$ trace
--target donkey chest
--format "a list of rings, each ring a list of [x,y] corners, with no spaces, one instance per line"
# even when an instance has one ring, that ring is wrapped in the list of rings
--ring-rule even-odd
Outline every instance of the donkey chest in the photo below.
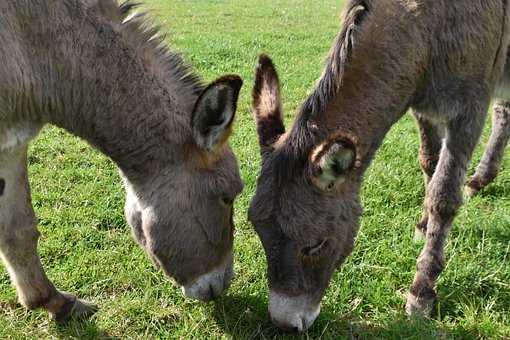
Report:
[[[0,151],[4,151],[15,148],[21,145],[27,144],[30,140],[36,137],[42,126],[39,124],[28,122],[22,123],[16,123],[12,124],[4,125],[0,122]]]

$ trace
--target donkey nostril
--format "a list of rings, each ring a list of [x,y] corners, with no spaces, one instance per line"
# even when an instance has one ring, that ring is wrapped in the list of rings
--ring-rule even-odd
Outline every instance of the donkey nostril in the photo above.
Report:
[[[215,294],[214,289],[212,284],[209,284],[208,300],[212,300],[216,297]]]

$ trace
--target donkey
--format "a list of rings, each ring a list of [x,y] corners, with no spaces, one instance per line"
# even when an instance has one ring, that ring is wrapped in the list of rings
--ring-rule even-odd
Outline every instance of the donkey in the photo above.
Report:
[[[32,207],[27,172],[27,146],[44,124],[54,124],[87,141],[114,161],[118,167],[127,193],[125,213],[135,238],[155,264],[182,286],[186,296],[203,300],[214,298],[227,288],[232,277],[233,210],[232,203],[243,187],[236,160],[227,142],[231,131],[242,80],[234,75],[224,76],[206,86],[178,54],[169,51],[153,27],[147,24],[143,15],[128,15],[134,5],[129,2],[119,5],[113,0],[72,0],[54,1],[33,0],[29,1],[1,1],[0,9],[0,255],[16,288],[20,302],[29,309],[44,308],[59,322],[74,317],[85,317],[95,312],[96,306],[67,293],[59,292],[46,276],[37,253],[38,232],[36,228],[36,218]]]
[[[248,216],[261,240],[267,256],[270,291],[269,310],[273,322],[282,328],[303,331],[311,325],[319,313],[321,300],[334,271],[352,251],[362,211],[358,197],[363,176],[388,130],[412,107],[421,136],[420,160],[427,186],[423,218],[416,231],[426,237],[424,248],[417,261],[417,271],[406,301],[406,313],[418,316],[430,316],[436,298],[435,283],[445,264],[443,249],[455,215],[462,201],[462,189],[468,163],[481,133],[490,100],[497,88],[501,99],[510,100],[510,93],[504,85],[510,78],[510,66],[506,66],[509,45],[508,0],[483,0],[461,1],[435,0],[349,0],[343,16],[343,25],[331,49],[324,72],[313,91],[304,103],[290,131],[285,133],[277,72],[268,56],[260,56],[253,93],[253,103],[262,158],[262,166],[255,195],[251,203]]]

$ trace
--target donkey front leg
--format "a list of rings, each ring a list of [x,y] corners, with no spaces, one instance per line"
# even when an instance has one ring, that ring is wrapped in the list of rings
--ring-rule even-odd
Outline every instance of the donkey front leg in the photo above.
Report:
[[[448,123],[444,140],[436,170],[429,184],[425,203],[428,213],[425,245],[417,261],[417,271],[407,299],[406,312],[411,315],[430,316],[436,298],[435,285],[437,279],[444,267],[444,258],[443,249],[455,215],[462,202],[462,187],[465,178],[466,168],[483,127],[486,106],[481,103],[477,103],[471,109],[472,114],[460,115]]]
[[[504,154],[505,148],[508,142],[510,135],[510,102],[506,101],[500,101],[495,104],[492,119],[492,129],[490,139],[483,156],[477,168],[475,173],[470,179],[467,184],[465,192],[468,197],[472,197],[495,179],[499,171]]]
[[[27,147],[23,146],[7,151],[0,151],[0,255],[17,290],[19,300],[28,309],[44,308],[50,312],[56,321],[63,321],[76,316],[81,317],[89,315],[96,311],[96,307],[77,299],[69,294],[59,292],[47,278],[42,267],[37,251],[37,244],[39,233],[36,228],[36,218],[32,207],[27,172]]]
[[[414,112],[414,116],[417,122],[420,136],[419,162],[423,172],[426,191],[433,176],[438,162],[442,144],[442,140],[444,133],[444,127],[435,124],[423,117],[418,112]],[[428,220],[428,210],[424,207],[421,221],[416,225],[415,234],[415,239],[417,240],[425,237]]]

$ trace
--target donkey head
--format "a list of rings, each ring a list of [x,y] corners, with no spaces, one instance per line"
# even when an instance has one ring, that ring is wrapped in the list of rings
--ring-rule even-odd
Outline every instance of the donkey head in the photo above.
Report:
[[[141,185],[126,183],[128,195],[126,206],[126,215],[138,242],[147,252],[155,264],[181,285],[185,296],[202,300],[208,300],[217,296],[227,288],[233,275],[232,264],[233,227],[233,201],[243,188],[236,159],[227,143],[236,110],[237,101],[242,82],[238,76],[228,76],[219,79],[207,87],[197,99],[191,116],[189,134],[190,142],[179,151],[179,161],[155,170],[155,174],[143,180]]]
[[[361,210],[357,195],[359,186],[355,176],[356,152],[355,144],[348,136],[336,135],[318,143],[321,138],[313,135],[313,126],[308,126],[306,135],[300,135],[299,120],[290,134],[284,132],[277,74],[269,57],[260,56],[253,95],[255,116],[258,131],[262,157],[262,169],[258,181],[256,194],[250,206],[249,216],[263,244],[267,256],[270,291],[269,309],[273,322],[283,328],[301,331],[309,327],[318,315],[320,308],[320,301],[334,271],[352,250],[354,237],[358,227],[357,223]],[[295,154],[298,145],[304,154]]]

